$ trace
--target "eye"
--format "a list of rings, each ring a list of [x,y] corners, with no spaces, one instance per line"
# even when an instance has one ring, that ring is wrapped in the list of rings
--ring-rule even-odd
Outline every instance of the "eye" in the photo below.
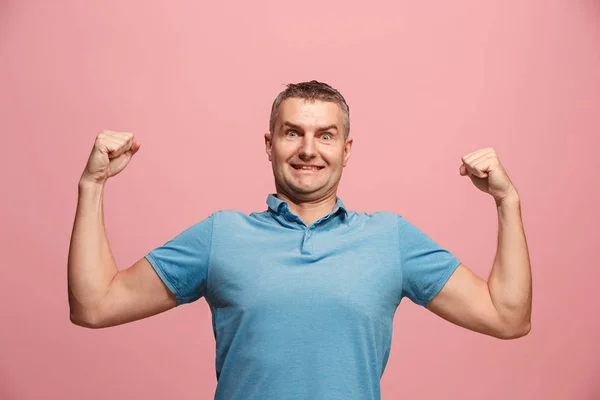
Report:
[[[296,131],[292,130],[288,130],[287,132],[286,130],[286,136],[292,137],[297,136],[298,136],[298,133]]]
[[[325,133],[321,135],[321,138],[327,141],[332,139],[332,138],[331,134],[327,133]]]

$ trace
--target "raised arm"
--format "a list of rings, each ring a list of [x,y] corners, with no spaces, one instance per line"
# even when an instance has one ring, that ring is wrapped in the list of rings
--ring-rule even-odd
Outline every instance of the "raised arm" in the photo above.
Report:
[[[176,305],[175,297],[165,285],[146,259],[142,258],[129,268],[119,271],[112,254],[104,227],[103,208],[103,197],[105,184],[107,179],[121,172],[141,146],[130,133],[103,131],[97,137],[85,169],[79,181],[77,207],[70,244],[68,260],[68,295],[70,310],[70,320],[76,325],[92,328],[98,328],[122,324],[143,318],[168,310]]]
[[[488,281],[481,279],[465,266],[461,264],[442,289],[427,305],[428,309],[443,318],[458,325],[477,332],[504,339],[514,339],[525,335],[531,330],[532,296],[532,280],[529,254],[521,214],[521,205],[519,196],[498,159],[493,149],[483,149],[465,156],[460,171],[461,175],[469,176],[477,188],[493,196],[495,201],[498,215],[498,248]]]

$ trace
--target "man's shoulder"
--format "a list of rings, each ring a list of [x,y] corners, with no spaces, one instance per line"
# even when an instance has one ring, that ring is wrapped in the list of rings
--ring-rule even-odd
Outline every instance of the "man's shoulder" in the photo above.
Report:
[[[195,220],[190,227],[191,228],[230,222],[233,222],[251,218],[251,213],[250,215],[238,210],[221,209],[219,210],[213,211],[200,218]]]
[[[214,220],[214,223],[222,226],[227,225],[235,226],[239,228],[243,227],[245,225],[253,226],[257,223],[263,223],[269,220],[270,216],[268,211],[244,211],[232,209],[220,209],[220,210],[213,212],[210,217]]]
[[[246,218],[250,217],[254,214],[259,214],[267,212],[265,211],[245,211],[234,209],[216,209],[208,213],[208,217],[213,217],[217,216],[221,217],[246,217]]]

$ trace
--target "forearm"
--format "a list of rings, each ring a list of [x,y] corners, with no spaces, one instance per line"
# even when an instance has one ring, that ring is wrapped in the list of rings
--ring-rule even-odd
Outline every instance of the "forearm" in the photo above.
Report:
[[[532,281],[529,254],[521,214],[520,198],[516,195],[497,205],[498,219],[498,248],[488,283],[492,301],[502,319],[511,330],[515,330],[520,333],[527,333],[530,328],[530,324],[532,300]]]
[[[81,181],[78,188],[79,192],[78,201],[71,239],[68,258],[68,288],[71,319],[77,323],[84,323],[95,318],[94,315],[95,309],[108,290],[112,279],[118,271],[105,232],[103,214],[103,185],[89,183]]]

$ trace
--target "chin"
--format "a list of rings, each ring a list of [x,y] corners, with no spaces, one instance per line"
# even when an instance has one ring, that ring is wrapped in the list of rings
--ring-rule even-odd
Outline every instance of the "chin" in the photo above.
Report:
[[[287,185],[288,187],[288,192],[296,194],[302,196],[306,196],[313,195],[316,193],[321,192],[323,188],[318,186],[303,186],[291,185]]]
[[[319,191],[319,188],[305,187],[293,187],[289,189],[291,189],[291,192],[303,195],[307,195],[312,194]]]

